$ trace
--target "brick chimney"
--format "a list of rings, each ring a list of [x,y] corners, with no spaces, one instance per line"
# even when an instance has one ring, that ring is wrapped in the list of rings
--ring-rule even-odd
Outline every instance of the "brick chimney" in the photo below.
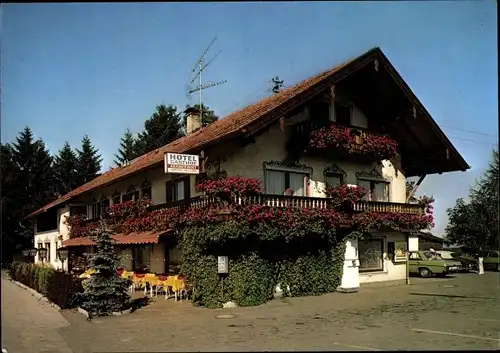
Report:
[[[202,124],[200,113],[198,109],[193,107],[190,107],[183,112],[186,114],[186,130],[187,134],[190,134],[201,128]]]

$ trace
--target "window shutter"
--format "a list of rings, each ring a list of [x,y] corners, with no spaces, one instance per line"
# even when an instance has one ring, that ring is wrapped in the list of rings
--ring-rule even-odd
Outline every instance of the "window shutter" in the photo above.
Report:
[[[188,200],[191,198],[190,191],[191,193],[190,182],[190,176],[188,176],[184,178],[184,199]]]
[[[173,202],[174,200],[174,188],[175,186],[173,182],[171,181],[167,182],[166,183],[166,202]]]

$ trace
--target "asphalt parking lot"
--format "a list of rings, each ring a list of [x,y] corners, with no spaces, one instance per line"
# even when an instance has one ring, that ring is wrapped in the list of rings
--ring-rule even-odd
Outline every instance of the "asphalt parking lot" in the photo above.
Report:
[[[412,279],[411,285],[380,284],[363,286],[360,292],[355,294],[332,293],[323,296],[275,300],[259,307],[212,310],[192,307],[189,302],[176,302],[159,297],[146,306],[129,315],[96,319],[91,322],[85,320],[81,314],[67,310],[61,314],[67,323],[54,329],[72,352],[183,351],[312,350],[428,350],[445,349],[468,350],[485,349],[498,350],[500,346],[500,274],[488,271],[485,275],[462,274],[446,278]],[[217,318],[223,314],[227,318]]]

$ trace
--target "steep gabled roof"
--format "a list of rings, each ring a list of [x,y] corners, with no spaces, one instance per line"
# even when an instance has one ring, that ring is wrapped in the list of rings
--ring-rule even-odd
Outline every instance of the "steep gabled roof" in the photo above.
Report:
[[[382,52],[379,48],[373,48],[360,56],[343,63],[264,99],[232,113],[226,117],[215,122],[206,127],[141,156],[137,158],[128,165],[112,169],[89,182],[75,189],[27,216],[29,218],[44,212],[53,207],[64,203],[78,196],[97,188],[106,186],[124,179],[145,170],[163,163],[165,153],[186,153],[199,150],[233,137],[240,136],[259,129],[269,124],[309,99],[322,90],[330,86],[375,58],[384,60],[392,67]],[[453,154],[457,159],[459,165],[464,169],[468,168],[467,164],[444,135],[445,143],[450,147]],[[417,102],[421,107],[421,102]]]

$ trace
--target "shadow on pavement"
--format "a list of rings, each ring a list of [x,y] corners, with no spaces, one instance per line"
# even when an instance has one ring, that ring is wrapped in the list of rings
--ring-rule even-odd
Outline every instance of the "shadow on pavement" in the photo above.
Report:
[[[150,304],[151,303],[151,299],[145,296],[145,297],[134,299],[132,301],[132,305],[131,303],[132,308],[131,312],[135,312],[136,310],[146,306]]]
[[[496,300],[499,298],[480,297],[469,296],[455,295],[444,294],[424,293],[409,293],[410,295],[423,296],[445,297],[454,298],[474,299],[481,299],[492,300]]]

